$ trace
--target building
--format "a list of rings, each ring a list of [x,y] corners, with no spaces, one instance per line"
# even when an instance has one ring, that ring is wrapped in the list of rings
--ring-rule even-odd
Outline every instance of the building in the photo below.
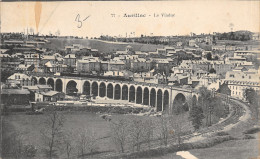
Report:
[[[89,73],[93,71],[100,72],[101,67],[100,63],[102,62],[98,59],[100,58],[94,57],[86,57],[81,60],[77,60],[76,66],[78,74],[79,73]]]
[[[206,44],[211,45],[212,45],[213,38],[211,37],[213,36],[206,36],[204,40],[205,40]]]
[[[176,46],[180,47],[184,44],[182,42],[178,42],[177,41]]]
[[[68,53],[72,53],[78,51],[79,51],[84,48],[81,44],[74,44],[70,46],[65,46],[65,51]]]
[[[225,75],[226,73],[227,72],[232,70],[233,68],[234,70],[235,65],[230,63],[226,63],[225,61],[212,61],[213,66],[211,67],[217,72],[215,73]]]
[[[44,64],[50,61],[52,64],[55,63],[63,63],[63,58],[62,57],[58,57],[60,56],[56,54],[54,55],[43,55],[41,61],[42,64]]]
[[[106,61],[101,61],[100,64],[100,71],[103,72],[109,71],[108,70],[108,63],[110,62]]]
[[[33,83],[30,76],[26,75],[27,74],[18,73],[14,73],[14,74],[9,77],[8,77],[6,82],[9,83],[15,83],[19,86],[24,86],[33,85]]]
[[[119,60],[110,60],[108,63],[108,71],[120,71],[125,69],[125,63],[123,61]]]
[[[68,66],[64,64],[59,64],[58,62],[54,62],[48,61],[49,62],[45,63],[43,68],[45,73],[56,73],[65,72],[69,71]]]
[[[34,64],[36,66],[40,66],[41,61],[42,57],[42,56],[36,53],[28,52],[30,53],[25,53],[24,56],[24,64],[26,65],[30,65]]]
[[[65,56],[64,59],[64,64],[65,64],[71,67],[76,68],[76,58],[75,54],[69,54]]]
[[[189,40],[189,45],[190,47],[194,47],[196,45],[196,41],[194,40]]]
[[[160,43],[167,43],[171,40],[169,38],[165,37],[161,37],[159,40]]]
[[[180,63],[180,67],[189,68],[190,68],[194,71],[200,70],[209,71],[212,67],[213,69],[213,64],[208,61],[200,60],[183,60],[181,64]]]
[[[151,66],[150,64],[150,60],[147,60],[143,58],[138,58],[140,59],[132,60],[131,63],[131,70],[134,71],[149,71]]]
[[[35,93],[35,101],[38,102],[55,102],[64,100],[65,96],[65,93],[61,92],[53,91],[49,91],[47,92],[39,92]]]
[[[128,78],[133,76],[133,73],[131,71],[123,70],[121,71],[110,71],[104,72],[104,76],[114,76],[115,78],[115,76],[119,77],[123,77]]]
[[[0,54],[1,66],[1,70],[6,69],[16,69],[21,62],[19,58],[14,56],[11,56],[7,54]]]
[[[26,71],[28,70],[32,67],[35,67],[32,65],[19,64],[17,68],[16,66],[16,70],[24,72],[28,72]]]
[[[260,81],[259,75],[259,71],[257,70],[251,69],[247,70],[247,69],[243,67],[240,67],[226,73],[226,75],[224,82],[228,85],[228,86],[231,91],[231,96],[236,97],[240,99],[245,99],[244,94],[245,90],[251,88],[255,90],[256,91],[258,91],[260,86],[259,85],[259,79]]]
[[[216,50],[225,51],[226,50],[226,46],[224,45],[212,45],[212,50]]]
[[[28,105],[29,103],[29,98],[30,92],[28,90],[14,89],[2,89],[1,92],[1,104],[5,104],[9,106],[12,105]]]
[[[234,58],[245,58],[251,60],[254,58],[256,58],[260,55],[260,51],[259,50],[255,50],[247,51],[249,50],[246,50],[242,51],[236,51],[234,54]]]
[[[121,55],[126,55],[134,53],[133,52],[133,47],[129,45],[127,46],[126,46],[125,50],[121,51],[116,51],[116,54]]]
[[[166,57],[167,53],[166,49],[157,49],[157,54],[160,55],[165,55]]]

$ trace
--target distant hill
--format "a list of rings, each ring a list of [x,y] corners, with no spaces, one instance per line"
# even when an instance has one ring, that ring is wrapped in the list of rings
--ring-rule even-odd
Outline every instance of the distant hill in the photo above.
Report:
[[[46,48],[55,49],[64,49],[66,45],[79,44],[83,45],[83,46],[92,48],[93,49],[97,49],[102,53],[107,53],[112,52],[125,50],[125,49],[127,45],[131,45],[132,46],[134,51],[154,51],[158,48],[163,48],[163,46],[161,45],[144,44],[134,43],[113,43],[99,40],[91,39],[75,39],[57,38],[50,38],[52,39],[47,39],[51,42],[45,45]]]

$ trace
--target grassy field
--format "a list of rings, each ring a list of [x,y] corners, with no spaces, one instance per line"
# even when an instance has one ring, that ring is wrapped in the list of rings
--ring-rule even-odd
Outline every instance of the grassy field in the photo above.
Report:
[[[112,154],[116,153],[116,147],[111,140],[110,135],[110,125],[111,123],[101,118],[100,114],[96,114],[88,112],[74,111],[64,111],[60,112],[65,118],[65,122],[63,128],[63,132],[73,132],[73,138],[78,139],[79,133],[83,130],[87,130],[96,133],[96,138],[98,138],[97,146],[98,148],[98,153],[106,155],[108,154]],[[44,155],[42,151],[44,148],[43,144],[43,140],[41,132],[45,129],[44,123],[47,117],[49,117],[45,114],[37,115],[26,115],[25,112],[12,113],[4,117],[4,122],[12,128],[5,129],[8,133],[17,132],[22,133],[24,143],[36,146],[39,151],[37,151],[36,158],[44,158]],[[130,121],[134,118],[143,120],[148,119],[152,119],[155,125],[154,134],[155,134],[154,138],[158,138],[159,131],[159,127],[157,121],[158,117],[153,117],[130,115],[125,115],[115,114],[111,116],[112,121],[118,121],[124,118]],[[185,122],[189,120],[184,118],[183,123],[185,126],[186,131],[191,128],[190,122]],[[59,152],[60,158],[65,158],[64,153]],[[76,148],[73,155],[77,155]],[[187,116],[188,114],[183,115]]]
[[[61,112],[65,118],[65,122],[63,127],[63,131],[66,132],[68,131],[73,132],[74,137],[77,138],[77,133],[85,129],[96,133],[97,138],[99,138],[98,142],[99,152],[106,151],[114,151],[114,146],[110,142],[112,141],[108,138],[109,132],[109,123],[100,117],[100,116],[93,113],[83,112],[71,112],[67,111],[65,112]],[[27,115],[24,113],[16,113],[4,117],[4,121],[13,126],[14,129],[10,131],[15,131],[23,134],[23,139],[26,144],[36,145],[37,149],[39,150],[43,149],[43,141],[41,137],[41,133],[44,128],[44,122],[47,117],[45,114],[41,115]],[[41,158],[43,157],[41,152],[38,152],[36,157]],[[123,115],[117,115],[112,118],[121,118]]]
[[[64,49],[66,45],[79,44],[83,45],[83,46],[92,48],[93,49],[97,49],[102,53],[106,53],[125,50],[125,49],[127,45],[131,45],[132,46],[134,51],[156,51],[157,48],[161,48],[164,46],[158,45],[147,44],[129,43],[111,43],[103,41],[91,39],[68,39],[62,38],[64,39],[47,39],[51,42],[45,46],[46,48],[55,49]]]
[[[111,140],[110,135],[110,122],[107,121],[101,118],[99,114],[81,111],[62,111],[58,113],[61,113],[65,118],[65,122],[63,127],[63,131],[66,132],[70,131],[73,132],[73,136],[76,138],[81,131],[85,129],[95,132],[98,139],[97,146],[98,144],[98,153],[106,155],[110,154],[114,154],[116,151],[116,147]],[[44,126],[44,122],[48,116],[46,115],[47,113],[40,115],[26,115],[25,112],[12,113],[4,117],[4,121],[13,128],[7,129],[9,133],[18,132],[23,134],[23,141],[27,144],[35,145],[39,151],[37,153],[36,158],[44,158],[42,150],[44,148],[41,133],[45,128]],[[228,141],[212,147],[204,149],[195,149],[188,151],[193,155],[201,159],[209,159],[207,158],[220,159],[231,158],[237,159],[248,158],[256,156],[258,152],[257,149],[257,145],[259,141],[255,139],[249,139],[247,140],[240,140]],[[137,118],[144,120],[149,118],[156,122],[157,117],[138,116],[130,115],[122,115],[116,114],[111,116],[112,121],[118,121],[124,118],[128,119]],[[173,158],[179,159],[183,158],[174,153],[170,153],[163,156],[158,157],[154,157],[154,159],[160,158],[164,159]],[[185,125],[185,129],[190,130],[191,124],[185,120],[182,125]],[[158,123],[154,122],[157,127],[154,131],[155,134],[158,134]],[[59,153],[60,157],[58,158],[65,158],[65,154]],[[77,155],[77,150],[74,150],[74,155]],[[187,118],[188,113],[182,115]],[[245,128],[248,129],[245,125],[240,125]],[[235,129],[231,131],[239,131]],[[234,136],[240,136],[239,134]],[[243,131],[239,129],[240,132]],[[230,134],[235,135],[230,132]]]
[[[201,149],[194,149],[189,151],[191,154],[199,159],[256,159],[259,154],[259,148],[258,146],[259,140],[255,139],[250,139],[246,140],[235,140],[227,141],[225,142],[209,148]],[[173,153],[162,156],[151,158],[154,159],[184,159],[178,155],[175,154],[177,153]]]
[[[98,152],[102,154],[103,153],[107,154],[108,153],[115,153],[116,149],[115,145],[111,142],[110,133],[110,125],[111,123],[101,118],[99,114],[89,113],[91,112],[67,111],[60,112],[65,118],[65,122],[63,128],[63,132],[72,132],[73,138],[77,139],[80,132],[87,130],[91,132],[95,132],[95,136],[98,140],[97,142]],[[43,152],[40,150],[44,150],[42,134],[41,133],[45,128],[44,122],[48,116],[46,114],[36,115],[27,115],[23,112],[18,113],[14,113],[4,116],[4,122],[12,128],[5,129],[8,133],[17,132],[20,134],[22,134],[24,143],[36,146],[38,150],[36,158],[43,158]],[[156,119],[156,117],[149,117],[129,115],[122,115],[116,114],[111,117],[112,121],[118,121],[124,118],[131,120],[133,118],[145,119],[149,118]],[[156,134],[156,129],[155,132]]]

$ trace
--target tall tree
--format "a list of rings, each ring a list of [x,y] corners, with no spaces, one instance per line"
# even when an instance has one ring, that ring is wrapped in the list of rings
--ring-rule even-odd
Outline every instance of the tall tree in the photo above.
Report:
[[[200,88],[199,91],[199,98],[198,105],[200,105],[203,110],[206,120],[206,125],[209,126],[209,118],[210,112],[209,105],[211,98],[211,91],[210,91],[205,87],[204,86]]]
[[[46,155],[49,159],[51,159],[58,154],[56,154],[58,148],[59,148],[62,135],[62,130],[65,120],[64,116],[56,111],[54,107],[51,107],[47,114],[47,118],[45,120],[44,124],[44,128],[41,132],[43,142],[47,148],[45,149]]]
[[[198,130],[202,125],[202,121],[204,117],[203,113],[203,109],[199,106],[195,105],[197,106],[192,107],[189,115],[189,118],[192,123],[193,126],[195,130]]]
[[[125,149],[127,142],[129,131],[129,124],[128,120],[124,119],[122,119],[111,123],[110,128],[111,137],[112,141],[120,152],[123,153],[125,152]]]

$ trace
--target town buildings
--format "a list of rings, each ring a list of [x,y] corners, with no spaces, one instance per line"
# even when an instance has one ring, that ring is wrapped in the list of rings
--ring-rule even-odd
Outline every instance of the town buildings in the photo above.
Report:
[[[231,91],[231,95],[240,99],[245,99],[245,94],[244,94],[246,89],[250,89],[251,88],[255,90],[255,91],[259,91],[260,86],[259,83],[260,79],[259,74],[259,70],[253,69],[247,69],[244,67],[238,67],[231,71],[228,71],[224,80],[224,81],[228,86]]]
[[[36,74],[48,76],[65,76],[91,77],[123,79],[131,81],[182,87],[182,86],[194,88],[205,86],[209,89],[216,90],[225,83],[231,92],[231,96],[244,99],[244,90],[250,88],[258,90],[258,83],[259,77],[255,70],[258,69],[259,50],[255,50],[256,47],[248,44],[244,45],[241,43],[237,44],[231,44],[221,41],[213,40],[213,35],[192,35],[193,36],[183,37],[160,37],[154,38],[142,37],[147,43],[152,42],[165,44],[162,46],[157,45],[152,49],[143,50],[135,45],[130,44],[125,45],[125,49],[113,49],[113,51],[105,53],[79,43],[67,45],[62,49],[54,50],[40,47],[45,45],[45,41],[40,42],[30,39],[25,43],[22,39],[23,37],[19,35],[17,40],[7,40],[2,43],[7,47],[15,45],[14,50],[6,49],[1,49],[0,55],[1,61],[1,70],[8,70],[12,68],[12,75],[4,82],[16,89],[21,88],[26,89],[30,92],[30,96],[29,100],[41,102],[63,100],[63,95],[54,91],[54,84],[46,82],[36,83],[31,77],[32,74]],[[6,37],[10,38],[12,36],[7,34]],[[45,89],[39,87],[49,87]],[[258,37],[254,36],[255,40]]]

